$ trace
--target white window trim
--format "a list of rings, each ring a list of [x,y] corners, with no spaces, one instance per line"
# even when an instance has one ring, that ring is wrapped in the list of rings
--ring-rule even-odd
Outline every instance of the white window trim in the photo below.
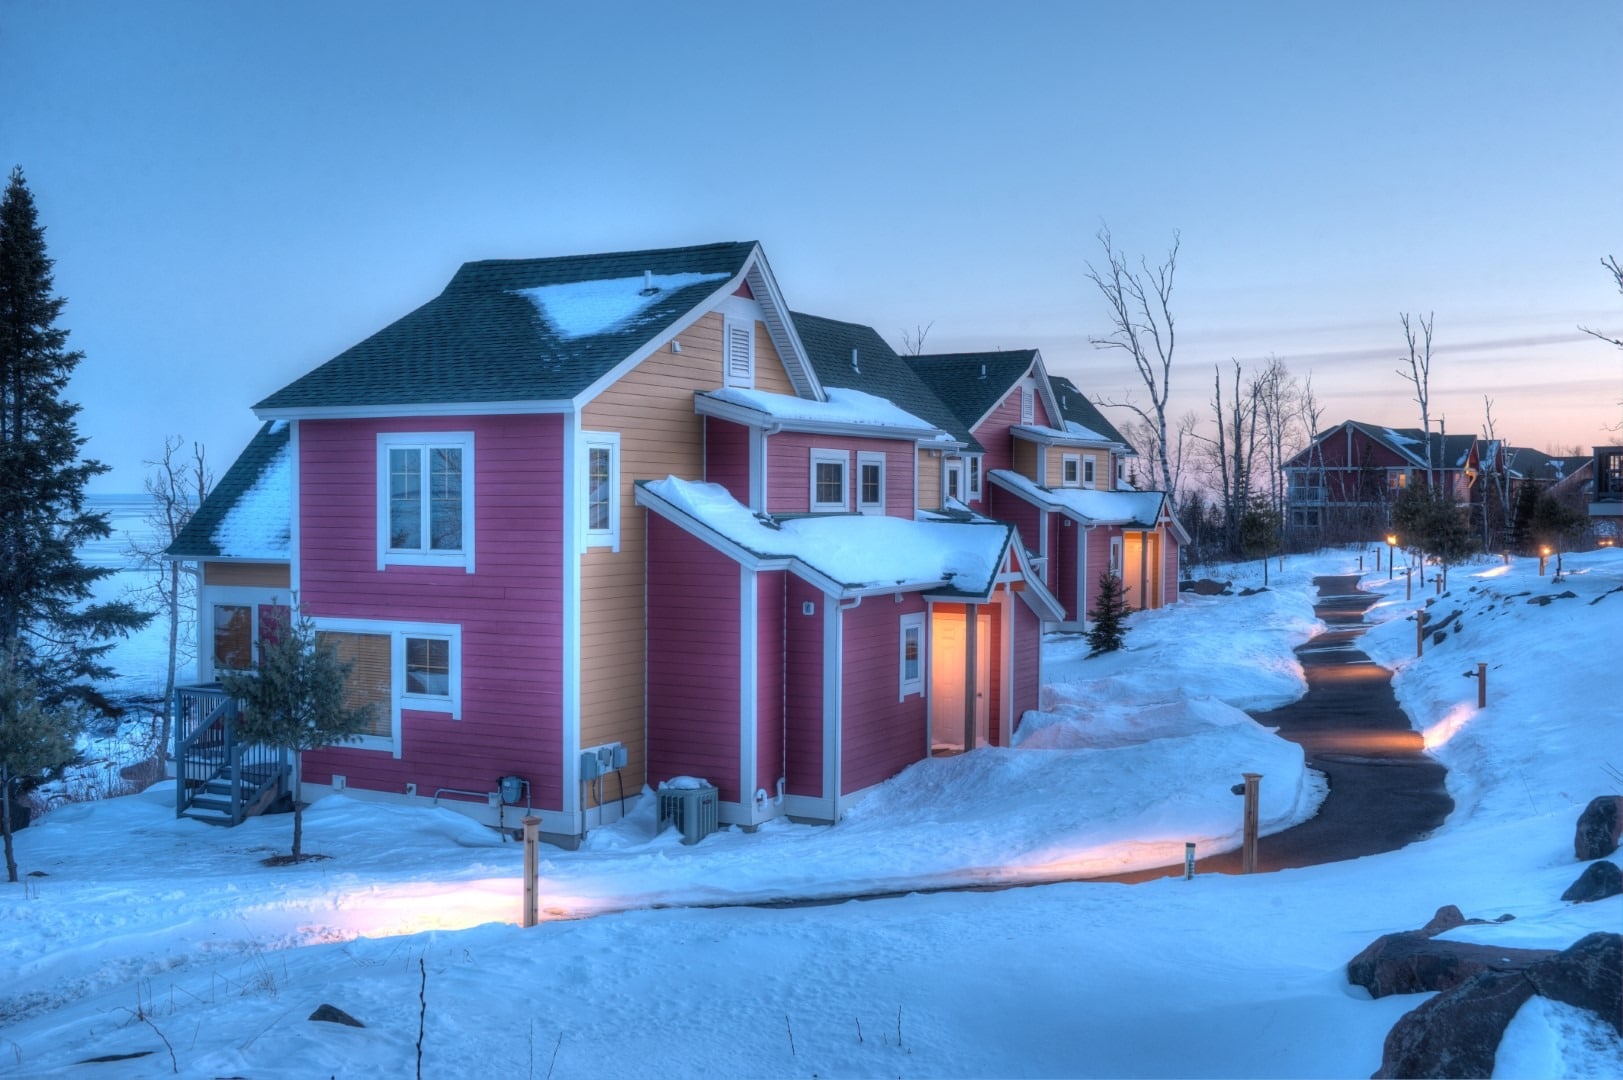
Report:
[[[1061,460],[1061,487],[1079,487],[1081,482],[1081,456],[1077,454],[1063,454]],[[1074,465],[1074,475],[1070,472]]]
[[[982,454],[964,456],[964,483],[967,501],[979,501],[982,496]]]
[[[298,617],[289,598],[290,590],[263,586],[214,586],[204,586],[198,613],[198,666],[200,676],[206,669],[207,677],[204,681],[216,681],[220,675],[214,666],[214,605],[248,606],[253,609],[251,624],[251,655],[256,664],[260,657],[260,607],[267,605],[288,607],[293,617]]]
[[[380,572],[390,565],[437,566],[461,566],[470,574],[475,572],[475,461],[474,434],[471,430],[441,432],[382,432],[377,434],[377,525],[376,529],[377,567]],[[390,519],[389,507],[390,479],[389,454],[392,449],[418,448],[426,450],[437,447],[454,447],[462,450],[462,548],[456,551],[394,550],[389,547]],[[425,471],[423,496],[425,509],[428,503],[427,476]],[[424,466],[426,471],[428,458],[425,453]]]
[[[756,363],[753,319],[726,317],[724,321],[723,354],[723,377],[725,386],[753,389]],[[740,374],[735,371],[733,363],[733,345],[735,334],[742,334],[746,345],[747,372]]]
[[[1124,579],[1124,537],[1111,537],[1108,570],[1120,579]]]
[[[1091,455],[1087,455],[1082,458],[1082,487],[1093,488],[1097,486],[1097,465],[1096,458]]]
[[[851,456],[849,451],[820,448],[812,448],[809,453],[809,505],[811,511],[841,512],[848,511],[851,505]],[[842,470],[841,491],[842,497],[839,503],[819,502],[817,496],[817,465],[826,463],[839,464]]]
[[[911,695],[923,696],[927,671],[927,636],[925,632],[925,617],[923,613],[902,615],[899,624],[899,646],[898,663],[899,685],[899,702]],[[919,649],[918,656],[918,675],[910,680],[906,673],[906,643],[909,629],[916,629],[918,636]]]
[[[1125,478],[1125,461],[1119,458],[1115,460],[1114,476],[1116,489],[1120,488],[1124,482]]]
[[[460,624],[448,624],[317,617],[312,620],[317,631],[389,636],[391,640],[391,666],[390,737],[362,735],[358,741],[340,744],[347,748],[390,752],[395,759],[402,757],[401,728],[403,710],[449,714],[450,720],[462,719],[462,657]],[[449,640],[449,694],[445,696],[409,694],[405,690],[405,642],[408,637]]]
[[[960,502],[966,501],[966,496],[964,488],[964,471],[961,459],[952,459],[944,462],[941,485],[942,505],[945,506],[948,499],[955,499]],[[950,493],[949,477],[955,473],[959,479],[959,492],[955,495]]]
[[[581,473],[579,484],[580,517],[584,534],[584,547],[606,547],[618,553],[620,544],[621,496],[620,467],[620,432],[582,432]],[[590,472],[591,450],[595,448],[607,448],[610,454],[610,477],[609,526],[605,529],[590,528]]]
[[[886,511],[887,487],[887,456],[883,452],[869,451],[858,451],[857,456],[857,466],[855,490],[857,509],[859,513],[874,515],[883,515]],[[877,465],[879,469],[879,497],[876,503],[863,502],[863,468],[868,465]]]

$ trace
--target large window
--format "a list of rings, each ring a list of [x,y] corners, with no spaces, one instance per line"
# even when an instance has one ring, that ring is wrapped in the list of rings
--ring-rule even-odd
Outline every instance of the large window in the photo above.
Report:
[[[850,508],[847,495],[847,469],[850,455],[845,451],[812,449],[810,455],[811,510],[816,511],[844,511]]]
[[[588,432],[584,434],[585,482],[585,501],[584,512],[587,547],[607,546],[618,550],[620,509],[619,486],[619,433]]]
[[[884,454],[879,452],[859,452],[857,469],[858,511],[865,514],[883,514],[885,510],[886,495],[885,486],[885,473],[886,459]]]
[[[369,703],[373,708],[371,722],[358,746],[364,749],[387,749],[400,756],[401,711],[447,714],[453,720],[461,717],[461,628],[454,624],[392,623],[386,621],[318,619],[318,642],[335,648],[340,659],[352,665],[345,687],[344,704],[353,707]]]
[[[471,432],[379,434],[379,569],[388,564],[457,565],[473,571],[473,436]]]
[[[919,613],[902,616],[900,622],[899,701],[912,694],[923,694],[925,665],[924,648],[924,615]]]

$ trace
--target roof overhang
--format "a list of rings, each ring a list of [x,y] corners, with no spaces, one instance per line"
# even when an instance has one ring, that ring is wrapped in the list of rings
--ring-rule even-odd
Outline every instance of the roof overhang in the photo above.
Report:
[[[753,428],[844,436],[907,440],[932,447],[947,448],[962,446],[938,429],[849,422],[825,421],[800,417],[781,417],[738,403],[714,398],[708,391],[695,391],[695,412],[702,416],[718,418]]]
[[[572,412],[575,406],[569,399],[536,399],[508,401],[412,403],[270,408],[255,409],[255,415],[262,420],[322,420],[489,415],[560,414]]]
[[[1081,448],[1101,448],[1114,450],[1127,457],[1129,452],[1122,444],[1101,436],[1097,438],[1088,438],[1050,428],[1041,428],[1029,425],[1011,425],[1008,430],[1014,438],[1044,446],[1074,447]],[[1132,456],[1137,456],[1135,452],[1130,452]]]

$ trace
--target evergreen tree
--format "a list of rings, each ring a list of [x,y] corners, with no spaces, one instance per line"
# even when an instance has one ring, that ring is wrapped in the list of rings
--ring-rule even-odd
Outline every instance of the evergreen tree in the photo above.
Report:
[[[1511,547],[1516,553],[1524,556],[1533,554],[1538,544],[1533,533],[1534,514],[1538,501],[1539,492],[1535,484],[1525,481],[1520,484],[1514,506],[1511,539]]]
[[[12,803],[24,780],[71,761],[74,756],[75,721],[71,713],[63,707],[49,707],[40,702],[37,688],[19,668],[17,650],[14,642],[0,649],[0,824],[9,882],[19,881],[13,846]]]
[[[1552,493],[1545,491],[1538,495],[1529,519],[1529,532],[1535,544],[1549,546],[1557,555],[1556,577],[1561,577],[1562,558],[1565,549],[1574,538],[1581,533],[1588,522],[1587,515],[1569,506]]]
[[[19,167],[13,170],[0,205],[0,642],[12,643],[14,664],[38,692],[46,708],[105,703],[90,684],[113,675],[104,658],[115,637],[139,628],[151,617],[127,602],[92,603],[92,584],[115,571],[81,564],[75,552],[85,541],[109,536],[107,516],[84,510],[84,489],[88,480],[108,467],[80,456],[83,444],[74,419],[80,407],[61,398],[82,353],[66,349],[67,330],[55,326],[66,300],[52,295],[52,266],[32,198]],[[0,715],[0,725],[18,722],[15,711]]]
[[[346,703],[345,682],[354,664],[340,659],[331,643],[320,641],[312,621],[299,617],[262,630],[260,656],[253,671],[224,674],[221,681],[225,691],[239,698],[245,708],[237,720],[239,739],[289,751],[295,756],[292,799],[294,812],[292,861],[302,859],[302,807],[297,753],[351,741],[365,731],[373,717],[372,705],[350,706]]]
[[[1120,649],[1123,645],[1126,631],[1125,618],[1129,612],[1121,579],[1116,574],[1106,571],[1099,578],[1097,596],[1094,607],[1087,613],[1092,625],[1086,635],[1091,651],[1090,656]]]

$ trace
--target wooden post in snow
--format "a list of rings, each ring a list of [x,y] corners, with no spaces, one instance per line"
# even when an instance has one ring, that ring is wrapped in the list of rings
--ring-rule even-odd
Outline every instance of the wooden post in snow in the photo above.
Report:
[[[977,746],[978,660],[978,605],[966,604],[965,667],[965,723],[964,750],[968,752]]]
[[[522,927],[534,927],[538,921],[538,828],[541,818],[531,815],[522,819],[524,851],[524,891]]]
[[[1487,700],[1487,663],[1480,661],[1477,665],[1478,695],[1478,709],[1486,708]]]
[[[1416,640],[1416,655],[1417,659],[1423,657],[1423,652],[1426,618],[1426,612],[1423,608],[1416,612],[1416,623],[1417,627]]]
[[[1243,831],[1242,873],[1249,874],[1256,872],[1257,864],[1257,847],[1259,823],[1259,810],[1260,780],[1263,774],[1247,772],[1242,774],[1244,781],[1244,808]]]

